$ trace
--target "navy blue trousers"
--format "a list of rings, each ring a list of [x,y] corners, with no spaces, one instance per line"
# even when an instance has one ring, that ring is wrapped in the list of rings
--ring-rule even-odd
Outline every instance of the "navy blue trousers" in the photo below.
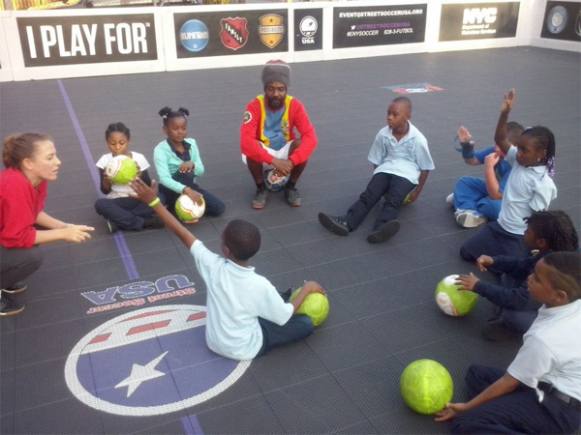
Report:
[[[367,215],[383,196],[385,200],[381,211],[373,226],[374,230],[378,229],[382,224],[397,218],[399,213],[399,209],[408,193],[412,191],[416,186],[408,180],[402,177],[396,175],[384,173],[374,174],[365,190],[359,198],[349,209],[346,216],[346,220],[351,230],[355,230],[363,221]]]
[[[293,315],[286,324],[281,326],[259,317],[259,321],[263,334],[263,345],[257,356],[263,355],[273,348],[304,339],[313,333],[314,329],[313,323],[309,317],[305,315]]]
[[[495,399],[458,416],[451,422],[450,427],[452,433],[470,434],[550,434],[573,433],[581,427],[581,413],[558,399],[550,395],[545,395],[544,401],[539,403],[535,390],[522,386],[513,392]],[[505,374],[505,370],[477,365],[471,365],[468,370],[466,377],[466,382],[469,389],[470,398],[474,397]]]
[[[121,198],[104,198],[98,199],[95,203],[95,208],[98,213],[106,219],[112,222],[118,227],[123,230],[138,231],[143,229],[145,220],[151,218],[154,214],[153,209],[146,204],[132,197],[125,197]]]
[[[205,215],[214,217],[219,216],[225,212],[225,205],[221,200],[211,193],[199,187],[194,181],[193,173],[177,173],[172,178],[198,192],[204,196],[206,207]],[[174,212],[175,202],[181,194],[173,191],[160,184],[159,185],[159,195],[162,202],[172,213]]]
[[[524,244],[522,235],[513,234],[505,231],[496,221],[488,223],[473,236],[466,241],[464,243],[460,249],[460,255],[464,260],[473,262],[481,255],[495,256],[500,255],[504,255],[518,257],[523,257],[527,255],[527,250]]]

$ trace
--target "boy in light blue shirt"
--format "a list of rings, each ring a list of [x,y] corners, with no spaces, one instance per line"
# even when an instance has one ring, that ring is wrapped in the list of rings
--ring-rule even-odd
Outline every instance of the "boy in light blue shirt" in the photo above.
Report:
[[[266,353],[273,348],[305,338],[313,333],[314,327],[312,320],[307,315],[297,314],[298,309],[306,297],[312,293],[326,293],[319,284],[313,281],[305,281],[301,289],[288,303],[268,279],[256,273],[248,261],[260,250],[261,238],[258,228],[249,222],[238,219],[229,222],[222,233],[222,256],[211,251],[191,233],[163,206],[154,189],[148,186],[140,178],[130,183],[137,198],[151,207],[167,228],[175,234],[190,251],[194,260],[196,267],[207,287],[206,343],[211,350],[224,357],[239,360],[248,360]]]
[[[344,216],[332,216],[319,212],[319,221],[329,231],[339,235],[345,236],[359,226],[382,196],[386,199],[373,227],[373,231],[367,237],[368,243],[382,243],[399,231],[400,224],[397,219],[401,205],[413,202],[419,197],[430,171],[435,168],[428,147],[427,139],[410,121],[412,109],[411,101],[406,97],[396,97],[389,106],[387,113],[387,126],[379,131],[371,147],[368,157],[374,168],[373,176],[365,190]]]

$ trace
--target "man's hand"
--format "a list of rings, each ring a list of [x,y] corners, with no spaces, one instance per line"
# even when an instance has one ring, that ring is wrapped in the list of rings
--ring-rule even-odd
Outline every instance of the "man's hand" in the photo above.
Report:
[[[184,162],[180,165],[179,170],[180,173],[189,173],[193,171],[195,167],[194,163],[191,161],[186,161],[188,162]]]
[[[501,112],[506,113],[510,112],[516,99],[516,90],[512,87],[504,96],[504,98],[501,104]]]
[[[457,279],[455,283],[458,285],[460,285],[462,290],[466,290],[473,291],[477,283],[480,281],[479,278],[472,273],[468,274],[470,275],[460,275]]]
[[[132,188],[135,193],[133,196],[142,202],[146,204],[150,203],[157,198],[157,184],[155,180],[152,180],[151,187],[149,186],[139,178],[135,178],[130,184],[131,189]]]
[[[274,158],[272,162],[272,166],[279,172],[285,176],[288,176],[292,170],[294,165],[293,164],[290,160],[286,160],[278,159]]]
[[[481,272],[487,271],[488,268],[494,264],[494,259],[491,257],[486,255],[482,255],[476,260],[476,264]]]
[[[466,411],[467,407],[465,403],[449,403],[443,410],[435,414],[435,421],[440,422],[444,422],[452,419],[461,413]]]
[[[458,138],[461,143],[469,142],[473,139],[469,131],[466,127],[462,126],[461,125],[457,131],[457,134]]]

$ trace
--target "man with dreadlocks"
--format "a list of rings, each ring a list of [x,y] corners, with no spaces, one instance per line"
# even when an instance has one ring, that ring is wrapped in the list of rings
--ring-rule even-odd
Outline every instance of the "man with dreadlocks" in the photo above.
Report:
[[[265,208],[267,197],[264,175],[265,168],[272,169],[277,178],[288,180],[283,188],[286,200],[291,207],[300,207],[301,199],[296,184],[317,144],[316,133],[302,102],[286,93],[290,82],[290,66],[279,59],[267,62],[262,72],[262,80],[264,87],[264,94],[258,96],[247,104],[241,127],[240,144],[243,160],[246,164],[256,185],[256,194],[251,204],[254,209]]]
[[[563,211],[548,211],[534,212],[527,220],[527,228],[524,235],[524,244],[534,253],[530,256],[522,258],[499,255],[494,257],[483,255],[477,259],[477,265],[482,272],[488,270],[493,273],[504,274],[501,279],[501,285],[481,281],[473,274],[459,276],[458,282],[464,289],[474,291],[486,298],[498,307],[497,314],[493,319],[489,320],[482,333],[485,338],[491,341],[499,341],[519,336],[526,332],[536,317],[540,304],[531,298],[529,294],[527,278],[534,270],[536,263],[551,252],[568,251],[573,252],[579,250],[578,236],[570,217]]]

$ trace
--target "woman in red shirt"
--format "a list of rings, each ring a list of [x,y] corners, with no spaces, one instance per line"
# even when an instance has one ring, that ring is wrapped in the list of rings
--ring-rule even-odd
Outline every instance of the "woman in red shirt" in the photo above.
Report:
[[[57,156],[55,147],[51,138],[45,134],[25,133],[5,137],[2,156],[5,170],[0,171],[0,317],[19,314],[25,307],[14,300],[12,295],[23,291],[28,287],[21,281],[38,269],[42,261],[41,253],[34,246],[59,240],[79,243],[88,240],[93,227],[69,224],[52,217],[43,211],[47,192],[47,182],[56,180],[61,162]],[[38,231],[35,226],[46,228]]]

